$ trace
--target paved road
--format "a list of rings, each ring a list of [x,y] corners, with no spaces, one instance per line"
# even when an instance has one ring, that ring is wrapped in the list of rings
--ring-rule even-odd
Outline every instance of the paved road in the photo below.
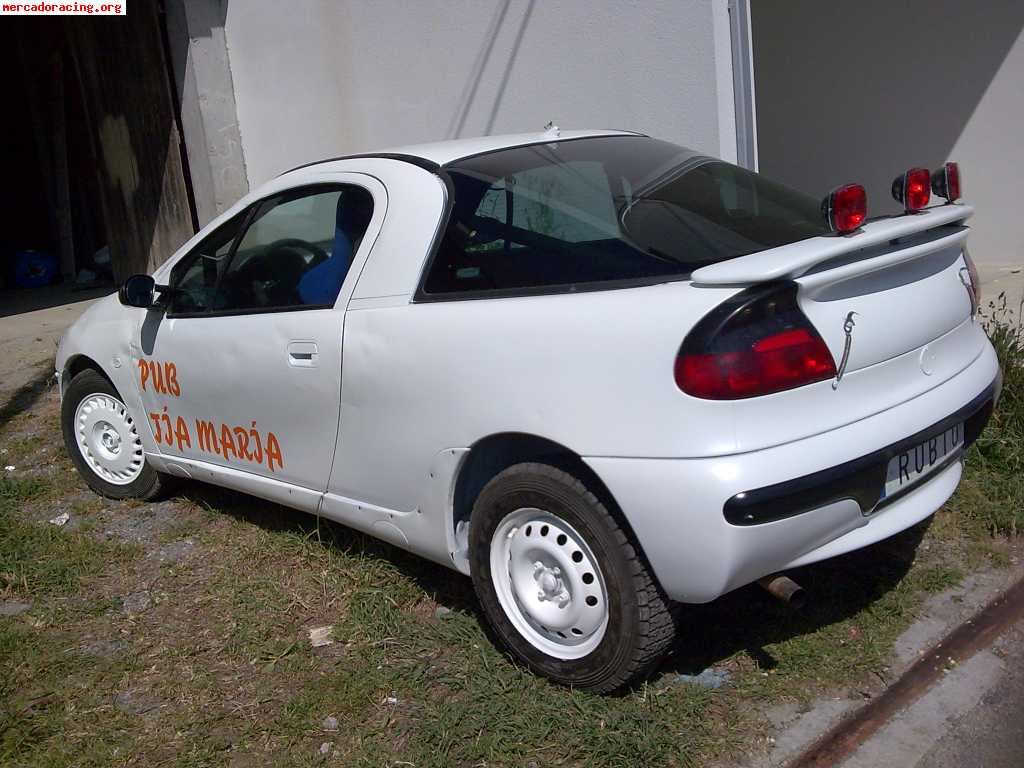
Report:
[[[63,285],[49,288],[0,291],[0,403],[6,402],[12,394],[39,377],[44,370],[44,363],[52,362],[60,336],[98,297],[110,293],[112,288],[84,291],[73,291]]]
[[[984,694],[979,703],[952,723],[945,735],[924,755],[914,768],[1024,768],[1024,623],[1020,623],[996,644],[1006,652],[1002,676],[994,687]]]
[[[997,301],[1000,293],[1005,293],[1007,306],[1016,312],[1021,306],[1024,301],[1024,268],[1020,265],[984,265],[979,267],[980,277],[982,281],[982,303],[987,315],[989,301]]]

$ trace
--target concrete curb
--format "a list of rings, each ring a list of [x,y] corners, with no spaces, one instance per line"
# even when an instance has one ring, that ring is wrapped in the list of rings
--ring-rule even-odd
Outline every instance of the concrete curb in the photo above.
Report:
[[[1024,578],[1021,578],[972,618],[960,625],[913,664],[897,681],[869,703],[845,716],[832,728],[821,736],[807,749],[788,764],[788,768],[830,768],[849,758],[872,736],[883,729],[893,717],[916,702],[955,666],[975,662],[975,654],[991,645],[997,637],[1018,621],[1024,620]],[[973,672],[993,684],[998,680],[998,667],[990,663]],[[973,686],[975,697],[969,705],[974,707],[987,687],[983,684]],[[864,757],[869,761],[864,765],[876,765],[882,754]],[[965,667],[960,673],[967,680],[975,680]],[[934,738],[942,735],[939,729]]]

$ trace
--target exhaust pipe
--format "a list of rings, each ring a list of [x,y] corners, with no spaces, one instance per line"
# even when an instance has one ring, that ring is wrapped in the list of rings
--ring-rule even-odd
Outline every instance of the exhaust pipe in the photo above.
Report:
[[[782,574],[772,574],[759,579],[757,583],[773,596],[797,610],[801,610],[806,606],[808,598],[804,589],[790,578]]]

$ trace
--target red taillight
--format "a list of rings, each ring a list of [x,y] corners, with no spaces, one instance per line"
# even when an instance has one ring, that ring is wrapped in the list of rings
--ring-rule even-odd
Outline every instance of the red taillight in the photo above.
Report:
[[[729,400],[765,395],[832,378],[836,375],[835,362],[828,348],[796,304],[796,284],[789,283],[757,287],[739,294],[718,307],[702,320],[686,338],[675,361],[674,373],[677,386],[687,394],[704,399]]]
[[[822,212],[829,229],[841,233],[851,232],[859,228],[866,218],[867,204],[866,193],[862,185],[856,184],[849,184],[837,188],[830,193],[822,203]]]
[[[925,208],[929,202],[931,190],[931,173],[925,168],[913,168],[894,179],[892,186],[893,197],[902,204],[907,212],[914,212]]]
[[[961,182],[958,164],[954,162],[946,162],[943,167],[935,171],[931,176],[931,188],[935,195],[943,198],[950,202],[958,200],[961,196]]]

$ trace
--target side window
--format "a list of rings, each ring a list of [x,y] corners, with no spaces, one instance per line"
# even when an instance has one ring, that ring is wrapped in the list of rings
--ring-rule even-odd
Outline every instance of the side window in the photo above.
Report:
[[[511,289],[603,280],[628,245],[622,242],[615,197],[603,164],[595,161],[576,161],[524,169],[483,186],[477,176],[452,172],[457,201],[453,217],[425,283],[426,293],[440,293]],[[475,203],[471,209],[465,202]]]
[[[357,185],[314,189],[308,189],[277,196],[260,203],[242,237],[222,268],[203,272],[203,285],[214,284],[202,308],[187,311],[239,312],[307,307],[324,307],[333,305],[371,218],[373,207],[372,195]],[[194,272],[202,272],[202,267],[194,265],[181,277],[184,285]],[[188,295],[188,289],[179,284],[179,295]]]
[[[596,241],[618,237],[620,233],[615,205],[603,166],[595,162],[577,162],[560,166],[544,166],[520,172],[513,177],[513,219],[516,224],[533,232],[569,243]]]
[[[232,218],[207,237],[172,269],[170,283],[176,290],[171,301],[171,313],[199,313],[217,309],[224,303],[218,295],[218,284],[227,267],[232,245],[248,214],[248,209]]]
[[[361,187],[347,186],[314,192],[294,193],[267,201],[261,205],[238,245],[220,285],[225,301],[224,310],[259,310],[333,305],[372,215],[372,195]]]
[[[475,212],[477,231],[481,232],[489,229],[500,236],[492,240],[487,237],[477,237],[478,242],[469,244],[465,247],[467,252],[497,250],[512,247],[504,236],[508,220],[506,203],[508,198],[507,188],[504,179],[489,188],[484,194]]]

